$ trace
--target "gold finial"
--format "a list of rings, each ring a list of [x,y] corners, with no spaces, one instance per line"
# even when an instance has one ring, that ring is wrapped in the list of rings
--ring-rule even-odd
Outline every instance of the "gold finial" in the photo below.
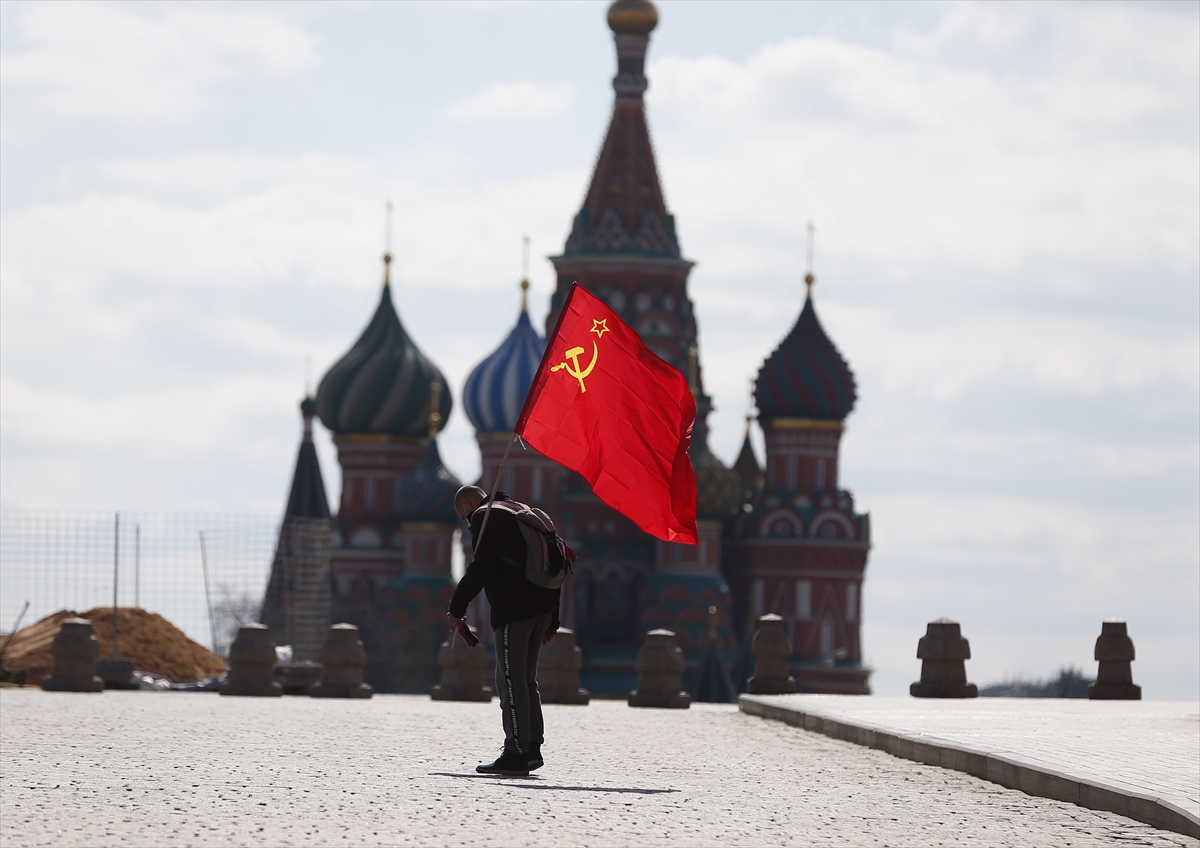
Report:
[[[383,256],[384,266],[384,287],[390,286],[390,266],[392,259],[391,249],[392,219],[392,202],[388,199],[385,204],[385,251]]]
[[[526,312],[528,308],[527,301],[527,294],[530,284],[528,277],[530,237],[526,234],[523,239],[522,279],[520,285],[522,291],[521,312]]]
[[[689,362],[688,363],[688,381],[690,390],[694,398],[699,396],[698,359],[698,346],[693,342],[688,349]]]
[[[813,258],[815,235],[815,224],[810,220],[807,225],[808,234],[807,249],[807,270],[804,279],[807,289],[807,298],[811,300],[812,292],[812,287],[815,281],[815,277],[813,271]]]
[[[431,410],[429,418],[429,439],[434,439],[439,431],[441,422],[440,407],[441,384],[440,379],[435,379],[431,386]]]

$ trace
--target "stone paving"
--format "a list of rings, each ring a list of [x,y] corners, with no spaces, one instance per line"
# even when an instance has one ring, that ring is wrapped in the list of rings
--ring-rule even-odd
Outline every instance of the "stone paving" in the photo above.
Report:
[[[6,689],[0,691],[0,846],[193,845],[203,846],[432,845],[508,846],[721,845],[1055,845],[1198,846],[1198,841],[1121,817],[1010,790],[955,771],[932,767],[738,712],[734,705],[696,705],[687,711],[631,709],[622,702],[594,701],[589,707],[548,706],[546,767],[525,779],[475,776],[474,765],[498,753],[498,705],[430,701],[421,697],[379,696],[369,701],[222,698],[211,694],[117,692],[89,695]]]
[[[908,697],[876,697],[795,695],[762,697],[762,701],[816,710],[823,714],[871,724],[910,734],[922,734],[993,750],[1006,751],[1047,763],[1051,768],[1123,782],[1168,799],[1194,815],[1200,815],[1200,703],[1161,701],[1090,701],[1082,699],[920,699]]]

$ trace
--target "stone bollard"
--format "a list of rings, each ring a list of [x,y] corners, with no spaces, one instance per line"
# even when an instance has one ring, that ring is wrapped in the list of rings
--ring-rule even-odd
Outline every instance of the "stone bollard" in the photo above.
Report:
[[[258,623],[241,626],[229,652],[227,679],[220,685],[219,692],[222,696],[277,697],[283,694],[282,686],[273,679],[273,669],[276,659],[276,654],[267,625]]]
[[[134,675],[135,660],[128,658],[97,658],[94,664],[95,672],[104,681],[106,689],[112,689],[133,690],[140,689],[140,682]]]
[[[284,695],[291,695],[308,696],[313,685],[319,682],[322,674],[322,667],[320,663],[309,660],[301,660],[286,664],[277,664],[274,669],[274,676],[282,686]]]
[[[1102,632],[1096,641],[1094,655],[1099,664],[1096,682],[1089,685],[1088,698],[1094,700],[1141,700],[1141,687],[1132,682],[1131,662],[1135,659],[1134,645],[1127,633],[1126,621],[1109,619],[1102,622]]]
[[[54,673],[43,680],[41,686],[45,691],[101,692],[104,688],[104,680],[94,674],[94,664],[99,652],[99,646],[94,636],[91,621],[79,618],[70,618],[63,621],[59,632],[54,638],[51,649],[55,662]]]
[[[590,701],[590,693],[580,687],[580,673],[583,663],[582,651],[577,645],[574,630],[560,627],[556,638],[541,649],[538,663],[537,677],[541,703],[587,705]]]
[[[327,638],[320,652],[319,659],[322,669],[320,682],[308,689],[311,697],[370,699],[373,694],[372,686],[363,682],[363,669],[366,664],[365,648],[359,637],[358,626],[347,623],[337,623],[330,627]]]
[[[910,685],[910,693],[913,697],[936,698],[973,698],[978,696],[978,686],[967,682],[964,661],[970,658],[969,642],[961,634],[960,624],[947,618],[941,618],[928,624],[926,635],[919,640],[917,657],[922,660],[921,680]]]
[[[681,650],[677,644],[675,632],[663,629],[656,629],[648,632],[643,646],[637,654],[636,667],[638,674],[637,689],[629,694],[628,705],[635,707],[647,707],[685,709],[690,706],[690,697],[688,693],[681,691],[682,677],[686,664]]]
[[[792,650],[783,619],[774,613],[759,617],[759,627],[753,639],[752,649],[755,661],[754,674],[747,682],[746,691],[751,694],[788,694],[796,692],[796,679],[789,675],[787,662]]]
[[[439,682],[430,689],[430,698],[436,700],[485,702],[492,700],[492,689],[483,685],[483,669],[487,662],[487,654],[482,644],[472,648],[456,633],[451,633],[450,638],[439,647],[438,662],[441,669]]]

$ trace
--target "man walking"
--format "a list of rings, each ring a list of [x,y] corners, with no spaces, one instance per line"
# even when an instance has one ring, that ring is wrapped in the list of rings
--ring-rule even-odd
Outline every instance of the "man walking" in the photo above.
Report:
[[[523,570],[528,550],[515,514],[525,506],[496,490],[485,534],[480,538],[488,500],[486,492],[477,486],[465,486],[455,496],[455,512],[470,525],[474,555],[451,600],[447,614],[452,628],[461,629],[468,605],[482,589],[490,605],[496,655],[496,689],[500,698],[505,736],[504,752],[492,763],[477,766],[477,771],[484,774],[525,775],[543,765],[541,749],[544,739],[544,725],[536,679],[539,648],[557,635],[560,589],[543,588],[527,579]]]

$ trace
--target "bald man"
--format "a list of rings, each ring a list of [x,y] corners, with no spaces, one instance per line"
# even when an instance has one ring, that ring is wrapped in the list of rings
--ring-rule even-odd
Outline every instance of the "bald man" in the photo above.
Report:
[[[451,600],[447,616],[452,629],[461,628],[468,605],[482,589],[490,605],[496,655],[496,690],[500,698],[505,736],[504,752],[492,763],[477,766],[477,771],[486,774],[525,775],[543,765],[541,747],[544,741],[544,725],[536,677],[539,648],[553,639],[558,631],[560,590],[540,587],[526,579],[523,568],[528,551],[514,512],[524,506],[497,489],[485,532],[480,536],[488,500],[487,492],[476,486],[464,486],[455,495],[455,511],[469,525],[472,535],[473,556]]]

